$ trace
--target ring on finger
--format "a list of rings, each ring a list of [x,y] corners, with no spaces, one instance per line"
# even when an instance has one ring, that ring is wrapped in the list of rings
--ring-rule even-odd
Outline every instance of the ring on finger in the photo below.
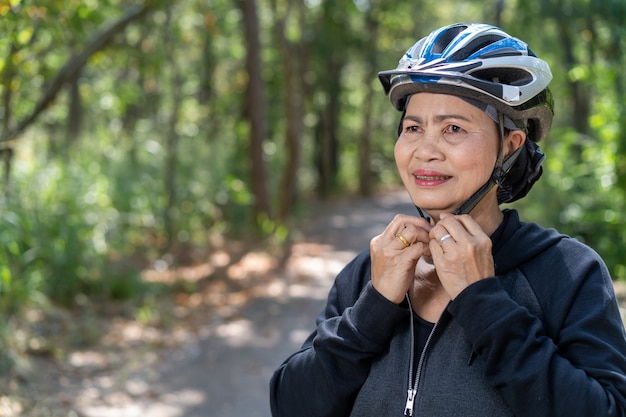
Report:
[[[406,247],[410,246],[410,242],[400,233],[397,233],[396,236],[404,245]]]
[[[439,244],[442,245],[447,239],[451,238],[451,235],[447,233],[446,232],[439,240]]]

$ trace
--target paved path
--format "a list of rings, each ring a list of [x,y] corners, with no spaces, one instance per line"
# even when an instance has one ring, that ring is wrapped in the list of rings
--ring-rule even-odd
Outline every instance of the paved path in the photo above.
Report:
[[[303,227],[302,247],[306,251],[308,241],[315,253],[299,253],[295,264],[290,265],[285,278],[286,284],[273,295],[252,299],[235,317],[222,322],[208,323],[200,332],[201,336],[163,360],[160,367],[154,371],[150,389],[138,397],[134,404],[126,404],[115,409],[94,404],[80,409],[81,415],[88,417],[240,417],[270,417],[268,394],[268,382],[275,368],[290,354],[296,351],[313,328],[315,318],[321,310],[334,276],[356,253],[367,247],[371,238],[381,231],[397,212],[414,213],[405,192],[385,193],[376,199],[355,199],[331,204],[320,204],[315,207],[316,216]],[[155,393],[152,397],[147,392]]]

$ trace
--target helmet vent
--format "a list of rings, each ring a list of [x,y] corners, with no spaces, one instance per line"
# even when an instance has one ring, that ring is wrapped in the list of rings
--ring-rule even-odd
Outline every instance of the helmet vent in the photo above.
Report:
[[[520,51],[513,48],[503,48],[493,51],[489,51],[484,53],[479,56],[480,59],[484,59],[501,57],[506,56],[521,56],[525,55]]]
[[[491,68],[478,70],[471,73],[472,76],[482,80],[491,82],[495,79],[497,79],[498,83],[516,86],[523,86],[533,82],[533,75],[522,69],[514,68],[508,67],[510,68]]]
[[[453,55],[451,58],[455,61],[460,61],[464,60],[482,49],[487,46],[497,42],[503,39],[503,36],[493,34],[495,35],[488,35],[480,37],[474,40],[465,46],[455,53]]]
[[[454,38],[460,33],[467,29],[467,26],[463,25],[456,25],[451,27],[446,31],[439,36],[438,36],[436,41],[432,47],[432,53],[437,54],[441,54]]]

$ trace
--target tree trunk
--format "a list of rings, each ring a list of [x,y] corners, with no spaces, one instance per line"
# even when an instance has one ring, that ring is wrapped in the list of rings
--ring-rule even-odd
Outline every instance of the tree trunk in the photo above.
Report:
[[[8,198],[11,194],[11,183],[10,178],[12,163],[13,158],[14,154],[13,148],[7,147],[0,149],[0,157],[2,161],[4,170],[3,174],[4,186],[4,196]]]
[[[334,61],[331,57],[327,62],[326,72],[327,76],[326,83],[323,87],[326,94],[326,102],[320,110],[320,121],[319,140],[318,144],[319,148],[319,156],[318,165],[321,181],[319,190],[322,197],[328,197],[336,187],[338,170],[339,166],[338,162],[339,158],[338,154],[339,150],[338,130],[339,102],[341,89],[340,76],[342,69],[342,65]]]
[[[582,81],[576,80],[571,80],[567,77],[567,83],[571,92],[573,105],[570,123],[580,134],[587,135],[590,133],[590,127],[588,122],[591,110],[590,105],[590,92],[588,87]],[[565,59],[564,66],[567,68],[574,68],[579,64],[574,53],[574,45],[570,28],[567,21],[558,23],[558,29]]]
[[[336,2],[324,2],[319,27],[322,28],[318,48],[322,56],[317,57],[323,64],[316,88],[322,96],[317,108],[318,120],[318,126],[316,126],[316,159],[319,181],[317,189],[320,196],[325,199],[333,192],[337,184],[337,177],[339,165],[339,141],[338,137],[340,104],[340,99],[342,91],[341,74],[345,64],[346,58],[344,50],[348,47],[346,28],[345,15],[341,9],[342,5]]]
[[[169,119],[169,123],[165,149],[166,153],[165,155],[164,184],[166,199],[166,205],[164,209],[164,222],[167,246],[167,251],[171,250],[175,242],[176,228],[175,216],[174,215],[177,202],[177,189],[176,185],[177,179],[178,145],[178,134],[176,130],[176,125],[178,121],[182,99],[181,86],[183,81],[177,59],[175,59],[176,45],[176,37],[170,21],[171,14],[168,12],[166,43],[169,53],[172,58],[169,62],[171,67],[172,74],[171,83],[171,93],[172,107]]]
[[[283,223],[287,220],[293,206],[297,200],[297,174],[300,162],[300,146],[303,128],[303,112],[304,102],[302,71],[302,60],[298,55],[303,49],[302,42],[290,42],[287,38],[285,25],[294,2],[289,3],[285,16],[279,18],[275,0],[270,3],[276,18],[275,29],[276,36],[279,40],[281,48],[285,85],[285,112],[286,124],[285,141],[287,156],[281,179],[279,208],[278,209],[278,217]],[[299,14],[300,19],[304,18],[303,14]],[[300,26],[304,24],[301,19]]]
[[[616,154],[616,174],[618,187],[615,188],[621,190],[622,194],[626,196],[626,77],[622,69],[626,63],[624,56],[626,49],[624,45],[624,40],[617,31],[615,32],[612,39],[612,45],[610,50],[614,51],[615,79],[614,83],[615,87],[616,102],[618,107],[619,132],[616,136],[618,141],[618,146]]]
[[[78,136],[81,130],[82,108],[79,86],[80,71],[78,71],[69,81],[68,85],[69,99],[67,122],[67,135],[65,139],[65,145],[68,146],[72,144]]]
[[[202,62],[200,80],[197,93],[198,101],[201,105],[207,105],[214,95],[214,87],[215,81],[214,76],[214,72],[217,62],[217,58],[215,50],[214,42],[217,32],[215,25],[217,18],[211,11],[204,12],[205,19],[206,31],[202,32],[201,36],[202,42]]]
[[[318,172],[318,194],[323,198],[329,197],[336,185],[337,179],[339,155],[338,124],[339,101],[341,89],[340,78],[342,67],[332,56],[327,59],[322,83],[318,87],[322,90],[325,97],[318,111],[318,123],[315,129],[316,160],[316,164]]]
[[[17,52],[17,48],[15,44],[11,43],[7,57],[5,59],[5,65],[1,75],[1,79],[3,95],[2,96],[2,106],[3,110],[2,119],[2,137],[8,136],[12,120],[13,90],[13,79],[16,74],[15,68],[13,64],[13,55]],[[10,142],[4,143],[0,141],[0,155],[2,159],[4,194],[8,196],[10,188],[11,168],[11,164],[13,156],[12,144]]]
[[[495,5],[494,12],[494,19],[493,21],[495,26],[500,27],[502,27],[502,17],[505,7],[505,0],[497,0]]]
[[[373,129],[373,113],[374,91],[372,87],[372,80],[377,77],[377,53],[378,23],[371,9],[366,17],[367,23],[368,33],[370,37],[370,41],[366,48],[369,52],[367,55],[367,63],[368,69],[364,83],[367,89],[364,104],[363,114],[362,131],[358,138],[359,174],[359,194],[363,196],[371,196],[373,191],[371,161],[371,133]]]
[[[242,12],[246,44],[246,68],[248,75],[248,81],[245,99],[245,115],[249,124],[249,138],[250,178],[252,191],[254,198],[253,214],[256,225],[263,217],[272,218],[267,187],[267,182],[263,154],[263,143],[267,135],[264,84],[262,77],[261,46],[259,38],[259,23],[256,4],[256,0],[239,0],[238,4]]]

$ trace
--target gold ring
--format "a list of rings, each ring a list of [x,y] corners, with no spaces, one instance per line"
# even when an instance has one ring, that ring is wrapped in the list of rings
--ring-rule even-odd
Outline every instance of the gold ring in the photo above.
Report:
[[[396,236],[404,245],[406,247],[410,246],[410,244],[408,240],[400,233],[399,232]]]
[[[439,240],[439,244],[442,245],[447,239],[451,238],[451,236],[450,234],[446,234],[442,236]]]

